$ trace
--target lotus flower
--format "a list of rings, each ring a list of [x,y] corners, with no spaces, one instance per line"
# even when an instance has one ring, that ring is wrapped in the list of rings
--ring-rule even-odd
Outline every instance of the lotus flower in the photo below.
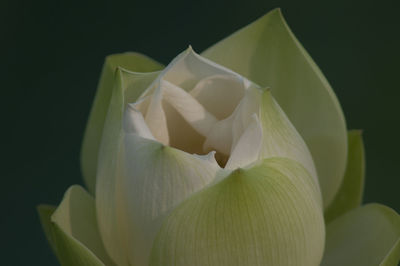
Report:
[[[378,204],[360,206],[364,175],[364,150],[360,131],[347,132],[342,110],[330,86],[318,68],[290,31],[279,10],[275,10],[218,43],[199,55],[190,47],[179,55],[166,67],[138,53],[128,53],[109,56],[106,61],[86,131],[82,151],[82,170],[88,190],[76,185],[69,187],[59,207],[39,206],[39,214],[48,239],[62,265],[131,265],[135,266],[188,265],[242,265],[246,266],[265,265],[396,265],[400,257],[400,217],[394,210]]]

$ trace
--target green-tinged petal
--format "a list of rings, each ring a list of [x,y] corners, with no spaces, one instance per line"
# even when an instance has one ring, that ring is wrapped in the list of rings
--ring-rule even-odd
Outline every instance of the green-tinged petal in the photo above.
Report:
[[[72,186],[67,191],[61,203],[56,209],[49,206],[39,206],[39,212],[43,226],[49,241],[59,260],[62,265],[114,265],[106,253],[99,235],[96,219],[94,200],[84,189],[78,186]]]
[[[267,89],[262,92],[261,99],[260,118],[263,130],[263,139],[260,154],[260,158],[279,157],[285,157],[296,161],[302,164],[308,171],[318,184],[318,179],[312,157],[304,141],[293,125],[282,110],[273,97],[270,90]]]
[[[120,148],[123,143],[123,118],[126,108],[127,103],[135,101],[139,93],[132,93],[132,91],[137,92],[143,92],[153,81],[159,74],[158,72],[142,73],[130,72],[124,69],[118,68],[115,74],[114,86],[104,125],[104,132],[99,152],[99,165],[97,174],[96,189],[96,205],[99,228],[103,242],[108,253],[119,266],[128,265],[128,260],[123,239],[125,239],[126,235],[117,221],[124,220],[124,214],[118,207],[121,200],[121,196],[118,192],[121,190],[119,180],[120,170],[118,162],[122,159],[123,154]]]
[[[318,200],[319,191],[314,180],[303,166],[295,161],[284,158],[267,159],[248,169],[237,169],[219,182],[197,193],[177,207],[164,222],[153,246],[150,265],[154,266],[185,265],[201,266],[248,265],[289,265],[312,266],[320,265],[324,247],[325,232],[322,209]]]
[[[381,263],[380,266],[398,266],[398,265],[400,261],[400,238],[399,238],[396,243],[389,252],[388,254]]]
[[[118,192],[122,195],[121,209],[125,215],[125,219],[118,225],[124,228],[126,236],[126,246],[131,265],[148,265],[148,262],[153,241],[166,215],[184,200],[213,181],[220,168],[215,160],[213,152],[208,155],[200,156],[190,154],[162,144],[153,140],[146,139],[136,134],[126,134],[124,145],[125,156],[121,162],[124,166],[121,176],[121,188]]]
[[[81,157],[82,170],[85,181],[90,193],[93,193],[95,189],[95,181],[96,177],[98,153],[105,120],[112,93],[112,90],[114,82],[114,75],[117,67],[121,67],[130,71],[139,72],[148,72],[160,70],[163,66],[157,62],[139,53],[122,53],[108,56],[103,67],[101,78],[98,87],[91,111],[87,125],[82,146]],[[134,89],[134,94],[138,96],[142,91]]]
[[[369,204],[353,210],[334,220],[327,225],[326,238],[326,248],[323,260],[321,266],[331,266],[374,266],[378,265],[395,266],[400,262],[400,250],[399,246],[400,234],[400,216],[393,210],[385,206],[378,204]]]
[[[362,138],[362,132],[359,130],[353,130],[348,132],[348,160],[345,175],[341,186],[334,200],[325,212],[325,219],[327,223],[338,217],[348,211],[361,205],[364,185],[365,167],[365,163],[364,146]]]
[[[50,205],[42,204],[38,206],[37,205],[37,209],[42,227],[47,239],[53,251],[57,254],[57,251],[55,246],[54,239],[52,231],[52,227],[54,226],[51,222],[51,216],[54,212],[56,208],[57,207]]]
[[[341,108],[333,91],[324,76],[290,30],[283,18],[280,9],[275,9],[263,17],[206,50],[202,55],[237,72],[252,81],[263,87],[270,87],[275,98],[305,141],[309,148],[314,159],[320,181],[325,207],[330,204],[339,188],[345,171],[347,150],[347,135],[345,121]]]

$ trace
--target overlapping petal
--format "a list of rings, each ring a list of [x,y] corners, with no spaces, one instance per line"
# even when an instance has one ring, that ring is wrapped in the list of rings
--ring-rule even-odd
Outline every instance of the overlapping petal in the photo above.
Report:
[[[345,176],[340,188],[332,203],[325,211],[325,218],[326,222],[329,222],[350,210],[361,205],[364,186],[365,170],[365,161],[364,146],[362,136],[362,132],[359,130],[351,130],[348,134],[348,159]]]
[[[115,72],[118,67],[137,72],[151,72],[159,70],[163,68],[161,64],[153,60],[142,54],[129,52],[131,53],[114,54],[107,57],[105,61],[95,98],[92,107],[83,139],[81,154],[81,164],[83,176],[89,192],[94,193],[95,187],[98,155],[101,139],[103,135],[103,129],[111,98],[115,79]],[[131,98],[136,98],[143,92],[139,89],[133,88],[130,90]]]
[[[38,210],[41,218],[41,221],[49,241],[62,265],[73,265],[82,266],[89,265],[93,266],[108,265],[114,265],[107,254],[101,241],[96,219],[94,199],[82,188],[78,186],[72,186],[67,191],[60,205],[56,208],[49,206],[39,206]]]
[[[350,132],[348,150],[345,121],[339,104],[326,79],[287,26],[279,10],[275,10],[205,51],[202,57],[189,48],[177,57],[162,71],[162,65],[138,53],[113,55],[107,58],[89,119],[82,148],[82,171],[89,190],[93,195],[96,186],[96,200],[79,186],[71,186],[58,209],[48,206],[39,207],[42,225],[62,265],[202,265],[319,265],[323,254],[322,265],[394,265],[400,260],[400,216],[389,208],[375,204],[357,208],[361,201],[364,172],[364,159],[362,139],[358,131]],[[324,253],[325,229],[323,217],[324,209],[327,226],[326,248]],[[261,90],[258,85],[272,88]]]
[[[214,152],[203,156],[196,156],[164,145],[153,140],[146,139],[134,133],[126,133],[124,140],[124,151],[125,157],[121,159],[124,166],[121,176],[121,188],[119,192],[122,196],[121,209],[125,215],[124,221],[118,225],[123,226],[127,239],[126,246],[129,256],[129,260],[132,265],[148,265],[148,260],[153,241],[165,216],[184,200],[213,181],[220,168],[214,158]]]
[[[125,242],[126,235],[119,223],[124,221],[124,214],[120,208],[122,199],[120,194],[121,186],[120,180],[121,174],[121,161],[123,157],[123,153],[122,149],[123,143],[123,128],[124,124],[123,119],[126,108],[128,102],[134,102],[137,98],[139,93],[143,92],[153,81],[159,74],[158,72],[143,73],[131,72],[118,68],[115,74],[114,86],[104,126],[102,140],[99,151],[97,175],[96,188],[96,205],[98,221],[100,232],[107,251],[115,263],[119,265],[128,265],[128,259],[125,249]]]
[[[395,266],[400,260],[400,216],[393,210],[385,206],[378,204],[369,204],[350,211],[336,219],[327,225],[326,246],[326,251],[321,266],[334,266],[338,265],[345,266],[373,266],[377,265],[388,266]]]
[[[320,181],[325,208],[331,203],[339,188],[345,171],[347,151],[347,135],[345,121],[341,108],[333,91],[318,67],[297,40],[285,22],[279,9],[276,9],[230,36],[209,48],[202,55],[240,74],[263,87],[270,87],[273,95],[288,117],[305,141],[312,154]]]
[[[314,266],[318,265],[322,257],[325,235],[323,218],[318,185],[301,164],[285,158],[270,158],[248,169],[238,169],[216,184],[203,190],[187,200],[175,209],[163,224],[153,247],[150,266],[186,265],[202,266],[213,265],[241,265],[301,265]]]

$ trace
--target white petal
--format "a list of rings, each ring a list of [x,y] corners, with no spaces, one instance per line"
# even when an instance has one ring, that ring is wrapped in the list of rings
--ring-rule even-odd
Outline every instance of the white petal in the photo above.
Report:
[[[170,144],[169,143],[169,134],[167,125],[166,116],[162,104],[162,90],[156,89],[154,93],[151,97],[150,103],[146,111],[145,120],[152,133],[156,139],[166,145]]]
[[[233,149],[236,147],[237,143],[244,132],[252,121],[252,115],[255,113],[259,114],[260,106],[261,90],[255,87],[250,87],[246,92],[245,96],[238,106],[237,111],[235,109],[235,117],[232,126],[233,142],[232,140],[231,152],[233,152]]]
[[[211,182],[214,178],[219,168],[212,154],[207,156],[194,156],[184,152],[141,137],[135,134],[126,134],[124,144],[125,151],[124,160],[124,171],[122,175],[120,193],[122,197],[121,208],[125,214],[126,223],[127,245],[130,263],[134,265],[147,265],[149,255],[154,238],[160,227],[163,218],[182,201]]]
[[[168,130],[169,130],[169,146],[173,147],[177,149],[185,151],[192,154],[203,154],[202,146],[204,141],[205,141],[205,137],[196,131],[182,116],[173,106],[166,101],[164,101],[163,106],[166,114]]]
[[[223,120],[218,121],[211,129],[207,135],[207,137],[203,145],[203,149],[205,152],[213,150],[216,150],[226,155],[230,154],[233,139],[232,128],[235,115],[231,115],[231,116]]]
[[[161,88],[163,92],[164,96],[164,100],[173,106],[184,118],[195,130],[204,136],[206,136],[210,130],[213,125],[217,122],[217,119],[210,113],[191,95],[181,88],[165,80],[161,80]]]
[[[261,124],[256,114],[253,114],[251,122],[245,131],[242,135],[234,148],[232,152],[225,168],[228,169],[232,169],[245,167],[254,162],[258,159],[261,147],[263,134]]]
[[[252,87],[247,89],[245,95],[236,107],[236,108],[230,116],[217,122],[211,129],[203,146],[204,151],[208,151],[214,149],[226,155],[231,154],[239,139],[252,121],[251,115],[259,112],[260,104],[260,91],[256,88]]]
[[[123,116],[126,110],[125,104],[127,101],[127,91],[131,88],[138,90],[142,90],[147,87],[156,77],[157,73],[145,74],[128,72],[122,69],[118,69],[115,74],[115,84],[112,95],[104,126],[104,130],[99,152],[96,185],[96,209],[97,219],[102,240],[108,253],[115,263],[122,266],[128,264],[125,248],[125,233],[120,225],[120,221],[124,219],[124,213],[120,211],[119,204],[121,200],[120,193],[120,174],[121,152],[124,121]]]
[[[161,79],[168,81],[177,86],[182,88],[187,91],[191,91],[197,83],[206,78],[217,75],[227,76],[234,76],[243,81],[246,88],[251,82],[229,69],[215,63],[195,53],[191,47],[189,48],[174,58],[168,66],[163,70],[159,76],[143,93],[141,97],[151,94],[158,84]]]
[[[134,104],[128,104],[125,112],[124,123],[124,130],[128,133],[135,133],[142,137],[149,139],[155,140],[155,139],[147,125],[145,121],[141,112],[136,109]]]
[[[234,75],[214,75],[199,81],[190,93],[205,109],[214,115],[219,120],[224,119],[231,115],[245,94],[245,85],[242,79]]]
[[[205,78],[216,75],[234,75],[240,78],[240,75],[237,74],[230,70],[196,54],[190,46],[189,48],[168,65],[162,78],[188,91],[192,89],[199,81]]]

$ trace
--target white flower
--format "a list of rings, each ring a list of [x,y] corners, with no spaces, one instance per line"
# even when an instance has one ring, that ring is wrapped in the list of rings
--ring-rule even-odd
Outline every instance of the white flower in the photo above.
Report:
[[[375,204],[360,207],[364,174],[364,156],[361,136],[358,131],[347,132],[341,108],[332,90],[320,71],[292,34],[277,9],[198,55],[190,48],[178,56],[165,68],[157,62],[137,53],[117,54],[107,58],[86,131],[82,151],[82,171],[90,193],[78,186],[70,187],[59,207],[40,206],[39,211],[46,234],[62,265],[110,265],[157,266],[180,265],[217,266],[294,265],[309,266],[320,265],[362,266],[371,265],[396,265],[400,256],[400,219],[398,214],[386,207]]]
[[[261,163],[263,159],[280,157],[294,160],[302,164],[308,172],[292,176],[284,171],[293,170],[291,165],[275,167],[292,179],[293,184],[308,183],[299,192],[313,194],[310,200],[303,195],[296,198],[297,203],[288,203],[287,211],[312,205],[308,212],[304,211],[300,218],[310,218],[306,224],[298,225],[302,230],[287,238],[284,249],[276,249],[276,253],[292,250],[305,240],[304,230],[319,237],[309,237],[312,241],[301,247],[302,253],[313,248],[312,257],[304,257],[304,263],[318,263],[322,256],[324,237],[324,225],[322,213],[322,204],[317,177],[311,156],[303,140],[273,98],[269,89],[263,89],[241,76],[196,54],[189,48],[170,63],[134,103],[128,103],[124,116],[124,124],[120,137],[120,147],[118,153],[100,152],[96,194],[96,201],[99,225],[105,247],[113,259],[120,265],[148,265],[151,250],[156,236],[169,213],[196,192],[206,188],[212,182],[214,186],[233,175],[232,171],[239,168],[252,169],[254,164]],[[271,237],[258,247],[259,252],[277,242],[276,237]],[[286,234],[297,226],[282,226],[277,234]],[[114,175],[109,174],[110,165],[105,162],[117,159]],[[182,223],[180,230],[189,230],[195,224]],[[276,258],[271,257],[262,259],[264,263],[277,263]],[[286,190],[279,194],[286,202],[290,196]],[[289,260],[302,261],[297,255]],[[181,241],[173,239],[167,235],[168,241]],[[111,139],[112,145],[116,145],[116,139]],[[211,251],[207,249],[207,253],[211,256]],[[186,260],[183,265],[191,262]]]

